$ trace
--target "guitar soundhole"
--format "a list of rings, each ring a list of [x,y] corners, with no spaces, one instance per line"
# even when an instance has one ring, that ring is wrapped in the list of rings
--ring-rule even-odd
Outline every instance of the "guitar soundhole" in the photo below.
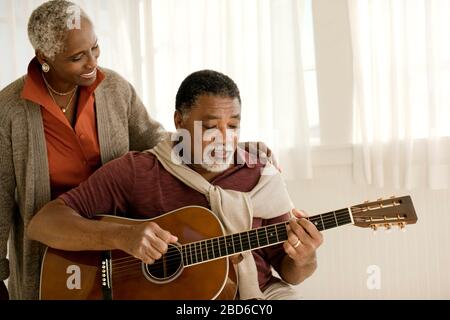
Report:
[[[183,265],[182,256],[181,252],[178,246],[173,244],[170,244],[166,253],[161,259],[157,260],[152,264],[143,264],[143,270],[145,275],[150,281],[160,283],[165,283],[173,280],[178,277],[181,273]]]

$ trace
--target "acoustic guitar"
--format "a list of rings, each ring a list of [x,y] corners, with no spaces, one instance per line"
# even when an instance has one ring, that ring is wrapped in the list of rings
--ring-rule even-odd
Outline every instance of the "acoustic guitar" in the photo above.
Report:
[[[232,299],[236,296],[238,280],[233,266],[229,261],[228,256],[281,243],[287,240],[287,221],[238,233],[226,235],[220,221],[211,211],[203,207],[187,206],[165,214],[153,219],[138,220],[106,215],[99,216],[95,219],[122,224],[136,224],[152,221],[178,237],[179,243],[169,245],[168,251],[158,260],[148,265],[120,250],[102,251],[66,251],[47,248],[43,257],[41,270],[40,299],[94,299],[187,300]],[[351,224],[359,227],[376,229],[380,227],[390,228],[395,225],[401,228],[418,221],[410,195],[369,202],[306,218],[320,231]]]

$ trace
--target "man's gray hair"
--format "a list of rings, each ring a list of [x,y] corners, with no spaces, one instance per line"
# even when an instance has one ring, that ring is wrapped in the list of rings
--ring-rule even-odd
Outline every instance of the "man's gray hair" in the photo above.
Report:
[[[80,22],[81,16],[87,17],[85,13],[81,10],[79,6],[69,1],[63,0],[53,0],[44,3],[34,10],[31,15],[28,22],[28,37],[34,49],[42,52],[48,59],[53,60],[55,56],[64,50],[64,44],[67,30],[75,28],[80,28]]]

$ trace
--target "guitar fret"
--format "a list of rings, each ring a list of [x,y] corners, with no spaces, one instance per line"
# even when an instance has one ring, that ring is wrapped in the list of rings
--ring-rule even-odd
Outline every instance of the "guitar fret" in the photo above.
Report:
[[[215,258],[212,245],[212,241],[213,240],[209,239],[206,241],[207,249],[207,253],[208,259],[213,259]],[[210,244],[208,244],[208,242],[209,240]]]
[[[201,258],[203,262],[205,260],[206,252],[206,248],[205,243],[202,242],[204,241],[200,241],[200,248]]]
[[[328,229],[332,228],[337,226],[334,217],[333,212],[328,212],[330,213],[323,214],[323,218],[325,223],[325,228]]]
[[[190,254],[191,263],[189,264],[193,264],[194,263],[193,259],[192,250],[192,244],[189,244],[189,248]]]
[[[198,242],[196,242],[195,245],[196,258],[196,261],[197,263],[202,261],[201,256],[201,250],[200,243]]]
[[[336,224],[332,223],[333,224],[326,222],[325,228],[328,229],[334,228],[336,226],[334,225]]]
[[[195,243],[193,243],[192,245],[191,243],[192,257],[191,255],[192,260],[192,264],[196,263],[197,262],[196,255],[195,247]]]
[[[334,219],[335,217],[336,226],[339,226],[336,216],[335,210],[334,212],[333,210]]]
[[[230,236],[232,244],[232,252],[235,253],[238,251],[236,246],[237,244],[235,242],[236,238],[235,240],[235,234],[231,234]]]
[[[277,241],[278,242],[280,242],[278,234],[277,225],[274,226],[274,227],[276,235]]]
[[[197,259],[201,258],[201,261],[205,261],[205,255],[203,254],[205,251],[204,252],[203,241],[196,242],[198,243],[198,250],[196,247],[197,253]],[[199,256],[200,254],[200,258]]]
[[[194,245],[194,249],[195,253],[194,255],[195,259],[195,262],[198,263],[202,261],[201,253],[199,256],[199,250],[197,249],[201,248],[201,243],[196,242]]]
[[[213,242],[214,257],[216,258],[221,256],[220,249],[220,248],[218,244],[219,242],[218,243],[218,238],[214,238],[216,239],[213,239],[212,244]]]
[[[219,245],[221,249],[221,256],[225,256],[228,255],[227,247],[226,246],[226,242],[224,237],[220,237],[219,240]]]
[[[214,255],[214,249],[212,243],[212,239],[208,239],[207,241],[206,239],[206,251],[208,254],[209,259],[213,259],[215,258]]]
[[[274,243],[278,242],[278,238],[276,233],[276,229],[275,226],[272,225],[267,227],[266,232],[268,232],[268,235],[269,243]]]
[[[197,262],[196,259],[195,243],[193,243],[191,244],[191,248],[192,256],[191,254],[192,264],[193,264]]]
[[[250,240],[248,231],[246,232],[241,233],[241,244],[243,251],[247,251],[249,250],[251,245],[250,244]],[[247,235],[243,240],[242,234],[246,234]]]
[[[240,249],[239,247],[240,241],[239,237],[239,233],[232,235],[234,250],[235,253],[238,252],[242,251],[242,245]]]
[[[193,254],[192,255],[192,260],[193,264],[197,263],[198,262],[197,255],[196,244],[194,241],[191,246]]]
[[[264,228],[265,232],[268,245],[269,243],[270,245],[269,237],[268,236],[267,227]]]
[[[258,232],[259,246],[261,247],[266,246],[268,244],[268,240],[266,236],[265,235],[265,228],[261,228],[260,230],[259,228],[257,234]]]
[[[339,214],[340,216],[338,220],[342,220],[342,224],[348,224],[352,222],[350,215],[348,211],[348,209],[343,209],[343,212]]]
[[[235,249],[234,244],[233,237],[231,234],[229,237],[231,240],[231,245],[232,253],[235,253]]]
[[[315,225],[315,227],[319,229],[318,223],[320,222],[318,221],[317,217],[314,216],[312,217],[305,218],[309,221]]]
[[[256,236],[256,231],[254,230],[253,230],[249,231],[249,233],[250,245],[251,249],[257,248],[258,247]],[[250,233],[251,231],[251,235]]]
[[[279,241],[283,241],[287,240],[287,228],[286,230],[287,223],[284,223],[276,225],[277,232]]]
[[[239,235],[239,240],[241,251],[240,249],[241,252],[244,251],[243,247],[242,238],[242,234],[241,233],[237,234]]]
[[[226,241],[227,249],[227,254],[229,255],[234,253],[233,249],[234,249],[233,241],[231,236],[229,235],[225,237]],[[230,240],[231,238],[231,242]]]
[[[332,228],[350,223],[351,223],[351,219],[348,213],[348,209],[344,209],[346,210],[340,210],[327,213],[320,215],[319,215],[321,219],[323,227],[322,231],[323,230]]]
[[[260,246],[260,244],[258,231],[257,229],[256,232],[255,231],[257,242],[259,248]]]
[[[323,216],[326,220],[330,220],[334,219],[333,212],[326,212],[328,213],[324,213]]]
[[[205,253],[206,259],[204,260],[209,260],[208,247],[208,240],[205,240]]]
[[[214,257],[220,257],[221,255],[220,247],[219,243],[219,239],[218,238],[214,238],[212,241],[213,245],[214,255]]]

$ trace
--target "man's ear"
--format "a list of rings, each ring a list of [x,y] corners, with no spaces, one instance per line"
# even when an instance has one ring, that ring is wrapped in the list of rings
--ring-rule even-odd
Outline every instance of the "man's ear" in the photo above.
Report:
[[[176,129],[184,128],[184,123],[182,114],[177,110],[176,110],[174,114],[174,122]]]

